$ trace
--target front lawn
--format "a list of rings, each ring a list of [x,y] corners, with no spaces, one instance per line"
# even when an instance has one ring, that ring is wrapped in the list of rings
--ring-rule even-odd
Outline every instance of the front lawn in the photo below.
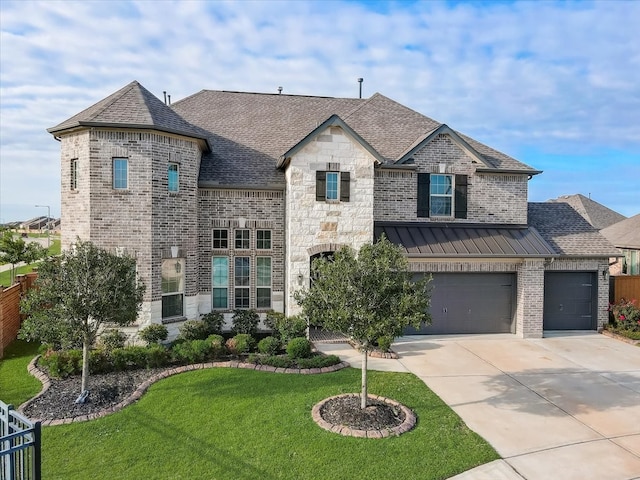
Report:
[[[243,369],[217,368],[189,372],[165,379],[151,386],[139,402],[119,412],[97,420],[43,429],[43,477],[50,479],[194,479],[327,479],[386,478],[443,479],[500,457],[482,438],[469,430],[455,413],[451,410],[416,377],[409,374],[370,371],[370,392],[392,398],[416,411],[418,423],[414,430],[401,436],[380,440],[345,437],[325,431],[312,422],[311,411],[313,405],[327,396],[359,390],[360,370],[348,368],[331,374],[313,375],[277,374]]]
[[[39,344],[33,342],[29,343],[21,340],[15,340],[5,349],[3,358],[0,361],[0,399],[7,404],[11,404],[16,408],[30,398],[37,394],[41,389],[42,385],[37,379],[28,373],[27,368],[30,361],[37,355]]]

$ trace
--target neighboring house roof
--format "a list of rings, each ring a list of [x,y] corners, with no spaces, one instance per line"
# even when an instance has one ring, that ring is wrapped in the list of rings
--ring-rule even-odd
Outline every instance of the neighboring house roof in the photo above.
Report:
[[[196,127],[190,124],[135,80],[118,91],[54,127],[47,129],[48,132],[55,135],[70,129],[95,126],[106,127],[118,127],[152,129],[182,135],[199,139],[206,139],[206,134]]]
[[[600,233],[604,236],[614,245],[619,248],[632,249],[636,249],[640,250],[640,213],[634,216],[626,219],[602,229]]]
[[[569,204],[561,202],[528,203],[528,213],[529,225],[537,230],[545,240],[559,255],[566,256],[591,257],[613,257],[620,256],[620,252],[593,226],[574,209]]]
[[[374,229],[374,235],[377,240],[383,233],[393,244],[401,245],[410,258],[429,257],[474,257],[497,258],[512,257],[551,257],[557,254],[535,229],[510,225],[503,225],[419,223],[376,222]]]
[[[561,202],[569,204],[593,226],[597,229],[600,230],[621,221],[625,219],[626,217],[591,199],[580,194],[562,196],[555,199],[549,200],[549,202]]]
[[[296,150],[299,143],[309,141],[309,135],[325,122],[337,117],[355,134],[365,148],[373,150],[375,158],[388,166],[402,160],[402,156],[443,125],[378,93],[367,99],[356,99],[204,90],[175,103],[171,107],[189,122],[207,131],[213,148],[211,153],[202,158],[200,174],[200,186],[224,186],[270,188],[284,186],[284,175],[276,166],[286,164],[285,154]],[[456,132],[459,137],[484,159],[479,166],[483,171],[514,171],[532,174],[540,173],[527,165]]]

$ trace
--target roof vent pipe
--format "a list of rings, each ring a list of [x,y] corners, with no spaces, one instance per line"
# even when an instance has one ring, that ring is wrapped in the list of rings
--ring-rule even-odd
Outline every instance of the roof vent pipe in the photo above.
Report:
[[[359,97],[361,100],[362,96],[362,88],[363,78],[358,78],[357,80],[359,84]]]
[[[282,85],[281,87],[280,85],[277,90],[278,90],[278,94],[281,94],[283,89]]]
[[[165,106],[167,103],[167,95],[166,91],[163,91],[164,99]]]
[[[168,105],[171,106],[171,96],[169,93],[168,98]]]

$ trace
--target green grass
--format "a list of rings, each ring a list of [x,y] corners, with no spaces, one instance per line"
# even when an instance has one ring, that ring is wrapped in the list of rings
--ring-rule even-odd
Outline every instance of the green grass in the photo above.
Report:
[[[396,399],[413,409],[419,418],[415,429],[401,436],[379,440],[345,437],[325,431],[316,425],[311,418],[312,405],[327,397],[341,393],[358,391],[360,371],[352,369],[321,375],[287,375],[248,370],[220,368],[188,372],[161,381],[153,385],[140,401],[117,413],[94,421],[43,428],[43,477],[50,479],[194,479],[323,479],[388,478],[443,479],[500,457],[484,440],[469,430],[456,414],[451,410],[416,377],[410,374],[370,372],[370,392]]]
[[[27,372],[27,367],[29,363],[38,352],[38,343],[30,343],[20,340],[15,340],[5,349],[3,358],[0,361],[0,399],[7,404],[12,404],[16,408],[41,390],[42,385],[38,380]]]

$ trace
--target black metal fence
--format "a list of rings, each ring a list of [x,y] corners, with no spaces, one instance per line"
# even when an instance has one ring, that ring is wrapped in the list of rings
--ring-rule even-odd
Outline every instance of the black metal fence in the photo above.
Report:
[[[40,422],[32,422],[20,413],[14,410],[13,406],[0,402],[0,480],[41,480],[41,427]]]

